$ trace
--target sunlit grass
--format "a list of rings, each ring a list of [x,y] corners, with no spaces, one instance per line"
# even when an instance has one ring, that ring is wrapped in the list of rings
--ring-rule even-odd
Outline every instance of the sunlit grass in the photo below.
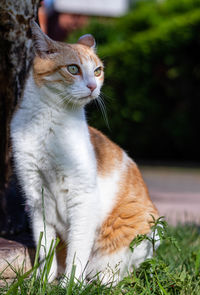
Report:
[[[86,284],[86,283],[76,280],[75,275],[75,265],[72,269],[71,276],[68,280],[66,277],[66,287],[62,287],[58,280],[50,285],[47,280],[50,269],[51,263],[58,240],[53,243],[48,253],[43,271],[38,278],[37,274],[37,270],[39,266],[39,250],[41,246],[42,233],[37,248],[34,266],[31,270],[23,274],[16,272],[16,279],[11,285],[0,288],[0,294],[11,294],[15,295],[22,294],[38,295],[45,294],[65,294],[69,295],[78,294],[82,295],[105,294],[119,295],[124,294],[130,295],[147,294],[159,294],[200,295],[200,231],[198,226],[194,225],[181,225],[174,227],[167,228],[167,235],[169,238],[164,239],[161,245],[156,252],[156,254],[153,258],[146,261],[141,265],[139,269],[135,270],[115,287],[102,285],[98,279]],[[176,241],[177,247],[174,246],[174,240]]]

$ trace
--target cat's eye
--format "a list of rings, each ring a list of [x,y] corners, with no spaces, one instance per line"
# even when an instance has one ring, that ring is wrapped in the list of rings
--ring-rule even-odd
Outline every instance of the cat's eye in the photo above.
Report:
[[[67,69],[69,72],[70,73],[73,75],[77,75],[80,74],[80,71],[78,66],[76,65],[69,65],[68,64]]]
[[[99,68],[95,69],[94,74],[97,78],[98,77],[100,76],[102,71],[101,67],[97,67]]]

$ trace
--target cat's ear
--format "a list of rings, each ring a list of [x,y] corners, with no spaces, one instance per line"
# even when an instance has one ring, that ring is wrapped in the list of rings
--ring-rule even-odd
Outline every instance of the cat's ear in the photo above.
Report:
[[[36,55],[40,56],[42,58],[52,57],[57,53],[56,46],[56,42],[51,39],[44,33],[42,31],[37,23],[33,20],[31,20],[30,23],[33,41],[35,51]]]
[[[96,45],[96,43],[94,37],[90,34],[86,34],[82,36],[81,36],[78,41],[77,43],[80,44],[87,46],[93,49],[95,49]]]

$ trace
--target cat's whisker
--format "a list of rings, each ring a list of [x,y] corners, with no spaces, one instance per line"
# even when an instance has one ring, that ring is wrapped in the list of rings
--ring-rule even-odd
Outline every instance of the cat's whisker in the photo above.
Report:
[[[74,97],[72,96],[67,96],[67,100],[64,101],[64,105],[67,107],[70,107],[73,111],[75,109],[76,105],[74,101]]]
[[[73,99],[74,98],[65,91],[65,93],[66,95],[62,97],[61,98],[58,102],[58,104],[63,105],[67,107],[68,107],[68,106]]]
[[[67,95],[66,91],[62,91],[64,92],[60,92],[57,94],[61,97],[63,97],[63,95],[66,96]]]
[[[74,111],[76,108],[76,104],[74,100],[72,100],[72,110]]]
[[[106,107],[104,102],[102,98],[99,96],[96,100],[98,105],[99,105],[102,115],[107,126],[110,131],[110,127],[107,114]]]
[[[111,104],[113,101],[114,103],[114,99],[101,91],[100,95],[102,99],[103,98],[106,102],[107,104]]]
[[[68,107],[72,100],[72,97],[66,96],[64,100],[64,104],[67,108]],[[67,98],[67,99],[66,100],[66,98]]]

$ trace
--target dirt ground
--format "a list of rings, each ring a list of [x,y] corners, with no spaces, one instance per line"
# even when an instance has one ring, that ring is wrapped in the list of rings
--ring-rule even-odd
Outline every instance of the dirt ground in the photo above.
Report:
[[[158,209],[161,216],[165,215],[169,223],[174,224],[181,222],[194,222],[200,224],[200,169],[196,168],[157,167],[147,166],[148,167],[142,166],[140,168],[143,175],[145,181],[148,187],[150,195],[155,204]]]

